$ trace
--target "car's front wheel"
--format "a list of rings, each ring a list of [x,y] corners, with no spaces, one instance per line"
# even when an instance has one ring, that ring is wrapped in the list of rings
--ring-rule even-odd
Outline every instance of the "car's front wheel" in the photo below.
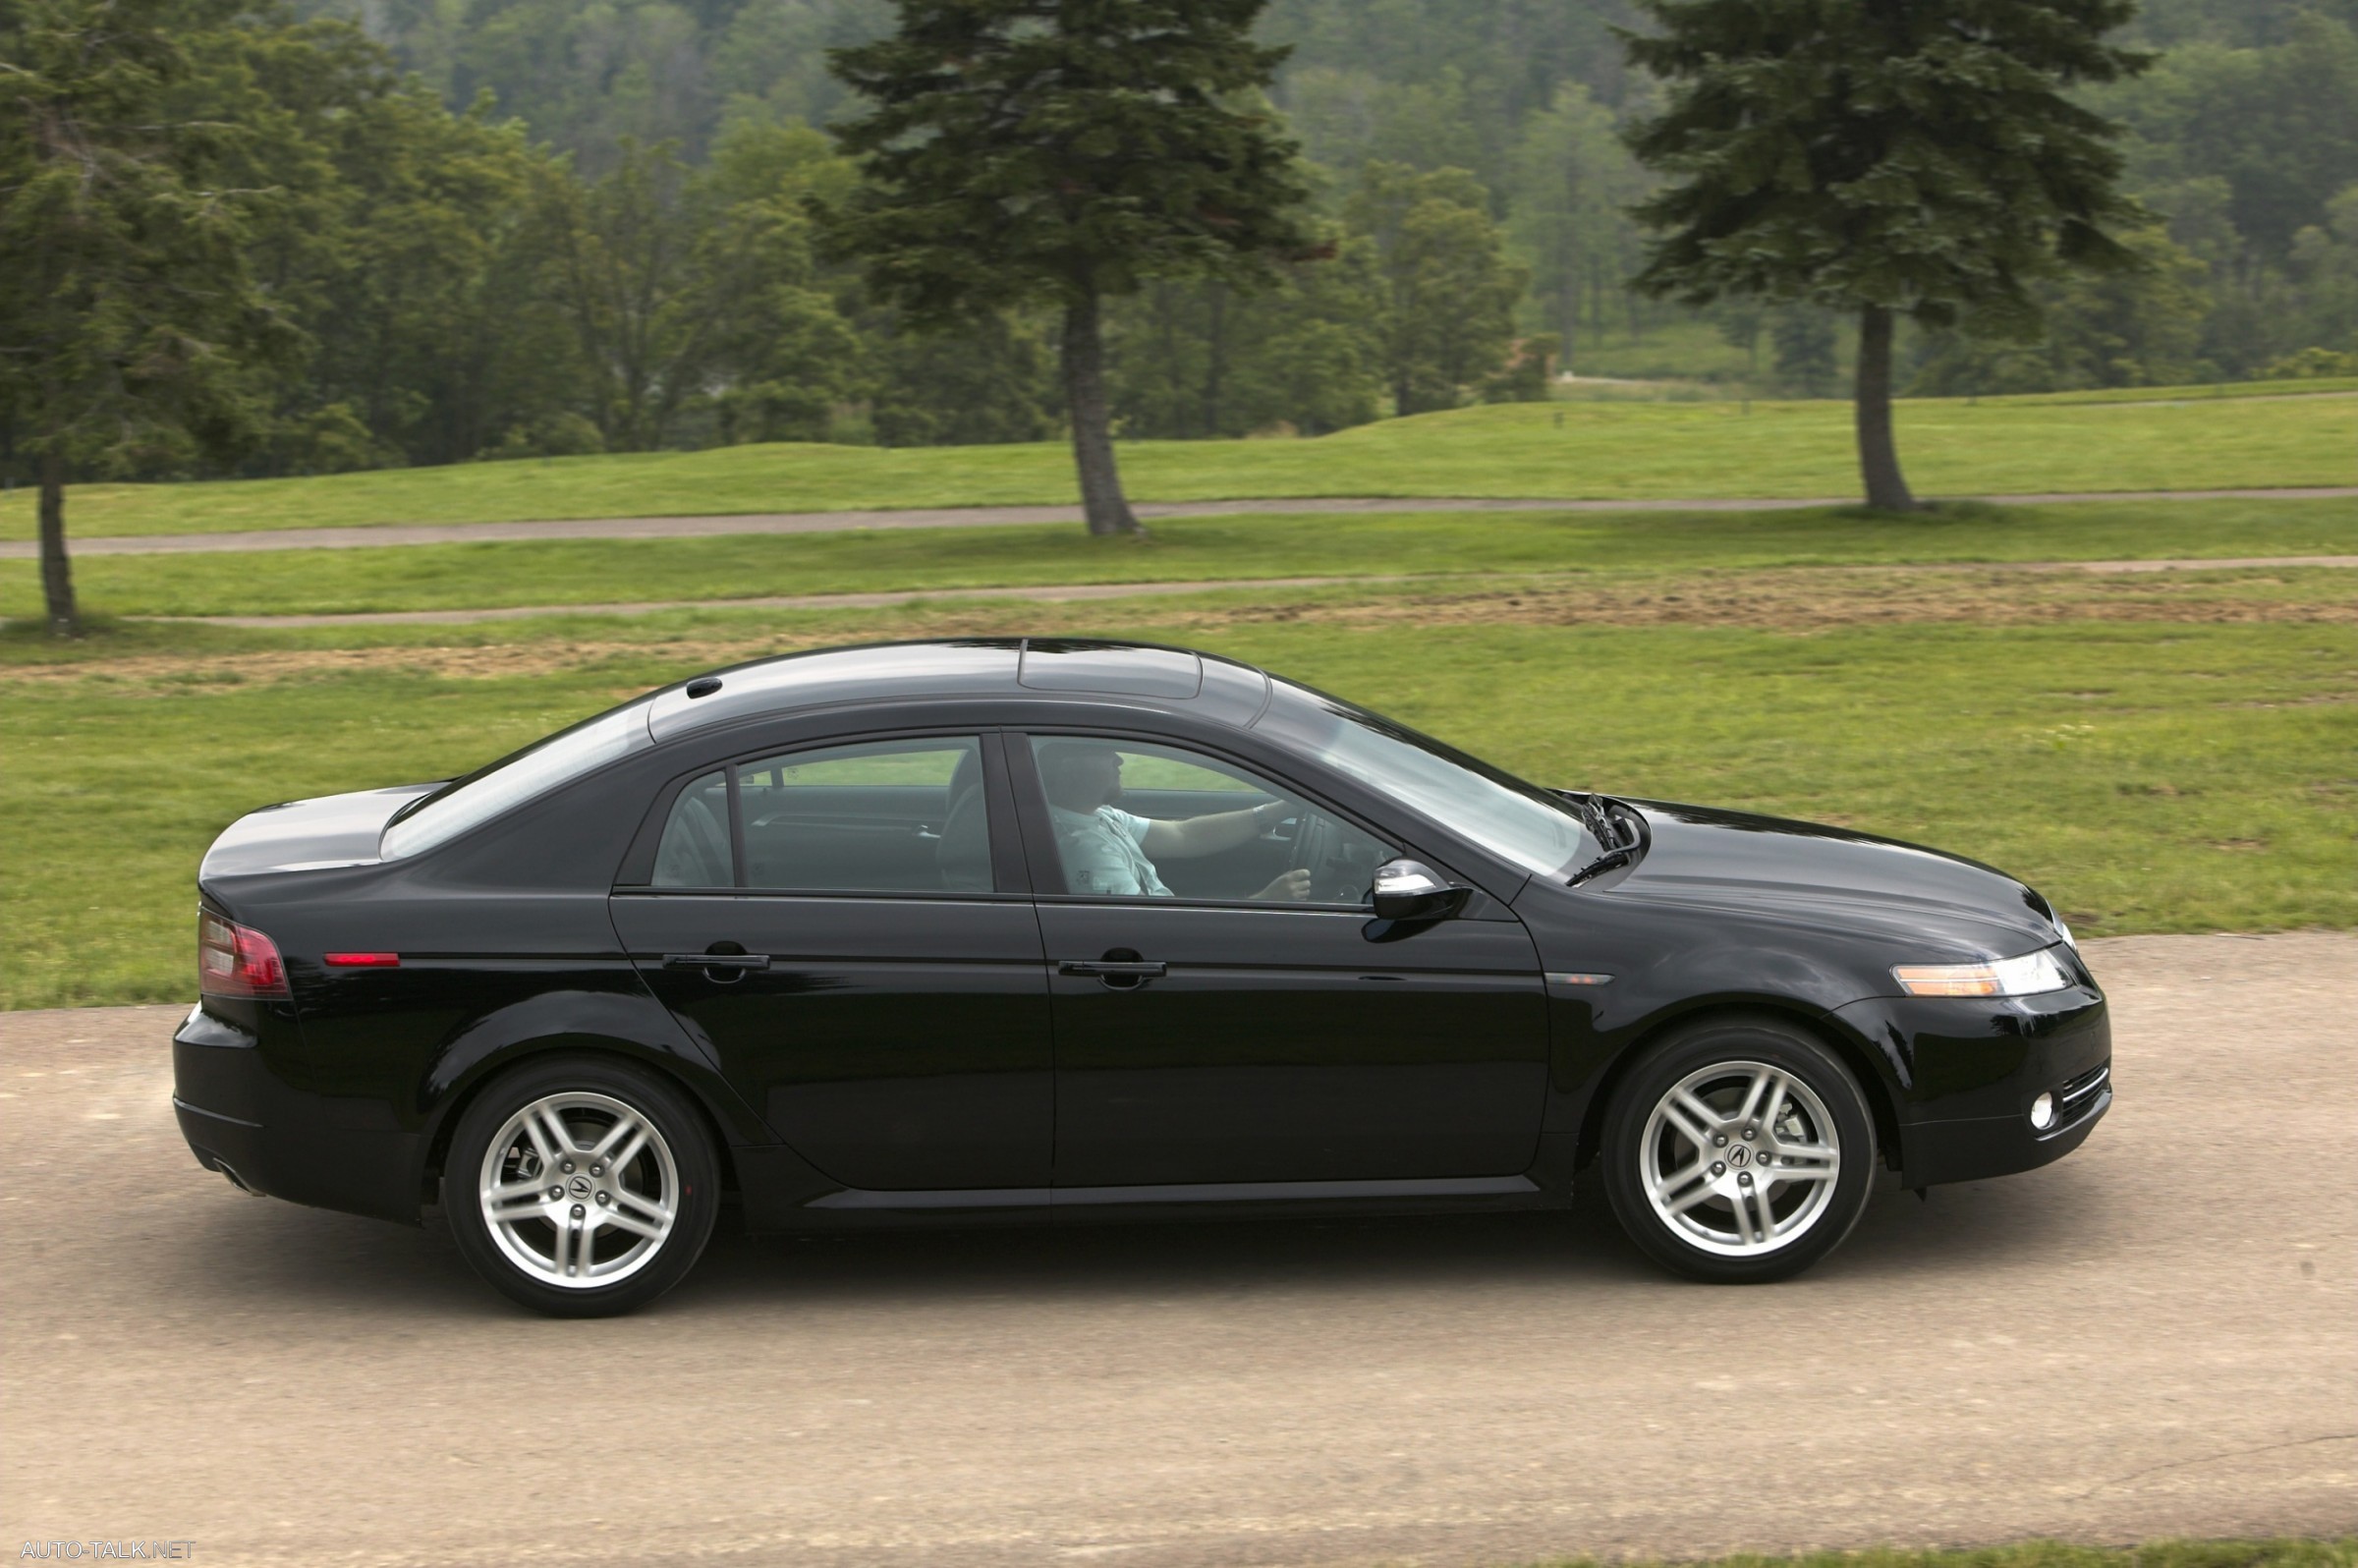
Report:
[[[1827,1047],[1803,1031],[1771,1019],[1703,1021],[1654,1045],[1625,1078],[1608,1111],[1600,1152],[1607,1195],[1623,1228],[1653,1259],[1690,1277],[1714,1282],[1762,1282],[1788,1277],[1825,1257],[1849,1234],[1866,1207],[1877,1160],[1873,1116],[1856,1077]]]
[[[701,1255],[715,1221],[719,1182],[712,1141],[697,1109],[669,1083],[629,1063],[566,1055],[530,1062],[491,1084],[467,1107],[454,1133],[444,1178],[446,1211],[463,1256],[489,1283],[517,1302],[552,1316],[608,1316],[636,1309],[676,1285]]]

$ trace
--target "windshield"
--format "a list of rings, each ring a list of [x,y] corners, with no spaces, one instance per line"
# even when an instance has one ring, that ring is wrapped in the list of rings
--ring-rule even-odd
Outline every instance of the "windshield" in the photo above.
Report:
[[[426,797],[393,820],[382,836],[379,855],[388,861],[416,855],[440,844],[520,804],[543,796],[619,757],[652,745],[647,726],[647,700],[642,700],[583,722],[516,753]]]
[[[1272,681],[1278,698],[1258,727],[1284,735],[1306,746],[1330,766],[1441,822],[1507,861],[1541,876],[1561,874],[1583,855],[1583,824],[1560,798],[1378,714],[1302,687]]]

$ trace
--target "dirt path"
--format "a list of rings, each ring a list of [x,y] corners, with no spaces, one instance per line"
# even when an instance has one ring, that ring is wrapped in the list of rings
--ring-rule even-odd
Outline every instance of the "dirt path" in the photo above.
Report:
[[[192,1161],[170,1121],[166,1008],[0,1015],[0,1540],[192,1539],[198,1563],[787,1565],[803,1568],[999,1568],[1105,1560],[1146,1568],[1503,1565],[1575,1552],[1691,1557],[1732,1549],[2350,1532],[2358,1527],[2358,1222],[2346,1165],[2358,934],[2148,938],[2089,944],[2116,1006],[2118,1108],[2083,1150],[2045,1171],[1910,1198],[1884,1190],[1844,1251],[1800,1282],[1741,1291],[1677,1285],[1643,1265],[1600,1214],[720,1242],[685,1288],[644,1316],[564,1324],[518,1316],[471,1278],[439,1228],[413,1231],[240,1196]]]
[[[654,517],[434,525],[409,524],[79,538],[70,541],[75,556],[269,551],[317,548],[354,548],[505,540],[649,538],[850,532],[862,530],[1080,524],[1078,506],[1039,505],[930,509]],[[1392,514],[1451,512],[1762,512],[1856,504],[1853,497],[1787,500],[1735,499],[1627,500],[1522,498],[1295,498],[1138,504],[1136,511],[1145,519],[1282,514]],[[2358,486],[2009,495],[1971,498],[2000,504],[2055,504],[2105,501],[2161,502],[2184,500],[2358,498]],[[35,540],[0,540],[0,560],[36,558]]]
[[[1390,575],[1303,577],[1113,584],[975,587],[679,601],[647,601],[486,608],[311,614],[128,618],[138,620],[177,620],[244,628],[291,628],[386,625],[461,625],[532,619],[553,615],[640,615],[685,609],[838,610],[892,607],[926,600],[1015,600],[1052,604],[1238,590],[1275,591],[1343,587],[1384,587],[1409,582],[1479,584],[1490,575],[1470,575],[1460,579]],[[2183,572],[2358,567],[2358,555],[2016,563],[1938,563],[1901,568],[1875,566],[1798,569],[1824,578],[1841,574],[2090,574],[2123,576]],[[1748,580],[1778,575],[1777,569],[1761,569],[1743,574]]]

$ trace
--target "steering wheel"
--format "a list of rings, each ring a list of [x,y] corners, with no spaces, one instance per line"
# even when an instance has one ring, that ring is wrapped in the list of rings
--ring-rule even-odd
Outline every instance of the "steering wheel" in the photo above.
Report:
[[[1352,901],[1353,893],[1348,887],[1328,887],[1321,884],[1325,874],[1336,860],[1339,832],[1332,820],[1323,813],[1305,806],[1302,810],[1289,858],[1288,870],[1309,870],[1311,879],[1308,899],[1315,902]]]

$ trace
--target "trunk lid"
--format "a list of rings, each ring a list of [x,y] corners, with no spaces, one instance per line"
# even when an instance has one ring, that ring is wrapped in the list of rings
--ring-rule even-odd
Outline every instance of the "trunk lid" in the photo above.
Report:
[[[439,787],[439,783],[424,783],[293,801],[255,811],[236,820],[217,837],[204,856],[199,870],[200,885],[218,878],[370,864],[379,860],[379,840],[388,820],[406,804]]]

